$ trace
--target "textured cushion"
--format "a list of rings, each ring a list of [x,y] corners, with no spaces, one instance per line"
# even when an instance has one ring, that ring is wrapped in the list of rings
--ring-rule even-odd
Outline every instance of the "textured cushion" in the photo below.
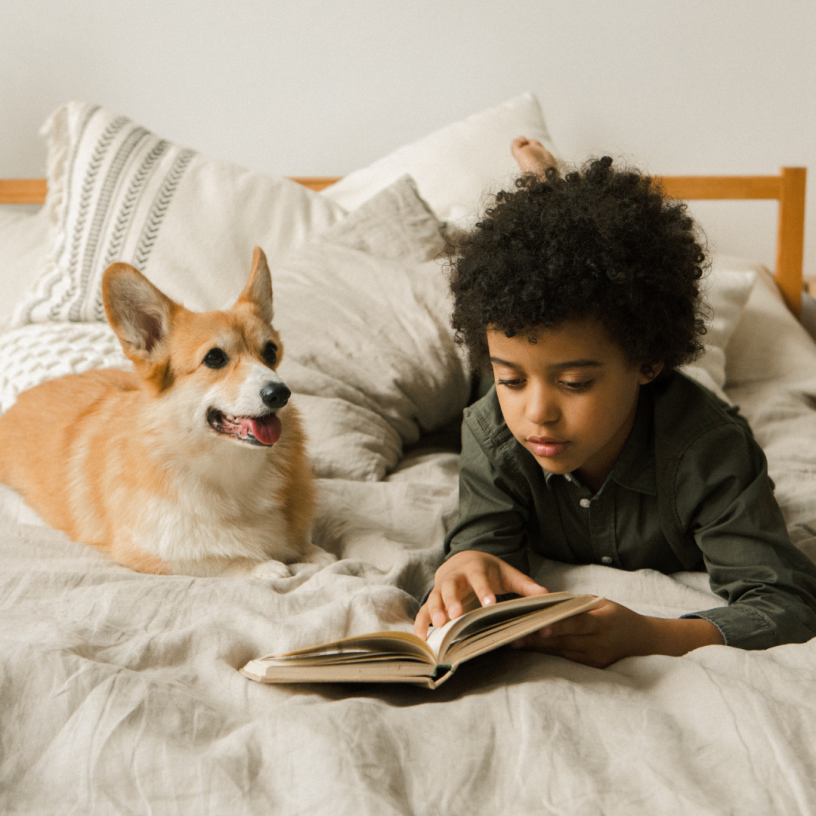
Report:
[[[342,217],[345,211],[333,202],[289,180],[249,171],[225,161],[211,159],[161,138],[123,116],[94,105],[74,101],[58,109],[43,126],[49,153],[47,210],[53,225],[53,242],[45,273],[16,309],[13,323],[104,320],[99,283],[106,266],[115,261],[128,261],[141,270],[165,293],[196,310],[219,308],[235,299],[245,282],[254,244],[264,247],[272,270],[286,254]]]
[[[275,322],[287,349],[279,372],[296,395],[296,403],[303,412],[314,465],[319,475],[376,480],[398,464],[404,443],[416,441],[422,430],[435,430],[462,413],[469,395],[469,376],[450,327],[451,299],[446,271],[438,257],[445,247],[439,223],[419,197],[412,181],[406,177],[380,193],[319,238],[292,254],[277,271],[274,282]]]
[[[132,369],[130,361],[125,357],[117,337],[106,323],[55,323],[32,324],[12,329],[0,335],[0,414],[8,410],[21,392],[49,380],[69,374],[81,373],[92,369],[115,368]]]
[[[553,154],[557,153],[548,132],[538,100],[532,93],[524,93],[502,104],[482,111],[432,133],[419,140],[403,146],[367,167],[354,171],[322,193],[347,209],[353,209],[403,174],[408,173],[415,179],[423,197],[440,219],[468,226],[489,194],[508,186],[519,173],[519,169],[510,151],[510,143],[517,135],[540,140]]]

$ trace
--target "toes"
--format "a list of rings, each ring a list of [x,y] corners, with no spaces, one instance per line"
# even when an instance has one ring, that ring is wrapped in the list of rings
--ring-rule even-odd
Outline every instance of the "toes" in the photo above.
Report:
[[[291,572],[288,566],[279,561],[270,560],[270,561],[260,563],[255,566],[250,573],[252,577],[266,579],[279,579],[291,577]]]

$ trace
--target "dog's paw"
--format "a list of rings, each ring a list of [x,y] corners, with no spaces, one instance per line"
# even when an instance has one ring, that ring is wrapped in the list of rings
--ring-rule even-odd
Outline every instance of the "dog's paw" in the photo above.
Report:
[[[288,566],[280,561],[272,560],[259,563],[252,568],[249,574],[252,578],[267,579],[275,579],[290,578],[292,574]]]
[[[317,546],[312,544],[305,552],[303,558],[304,563],[316,564],[322,568],[336,562],[338,557]]]

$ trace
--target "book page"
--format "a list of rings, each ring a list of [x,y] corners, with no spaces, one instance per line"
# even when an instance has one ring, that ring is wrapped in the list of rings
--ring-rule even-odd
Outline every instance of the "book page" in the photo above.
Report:
[[[553,623],[587,611],[605,602],[603,597],[589,595],[573,596],[556,604],[548,606],[511,618],[506,617],[492,620],[489,625],[473,630],[466,636],[445,645],[445,651],[440,659],[454,666],[459,663],[504,645]]]
[[[441,651],[443,643],[450,630],[465,618],[469,613],[466,614],[450,621],[442,627],[438,627],[430,626],[428,631],[426,643],[430,648],[438,661],[438,657]]]
[[[344,638],[315,646],[284,653],[267,655],[257,660],[273,661],[309,659],[327,664],[355,655],[359,657],[373,653],[380,654],[399,655],[416,658],[432,664],[436,662],[436,654],[428,645],[414,634],[398,631],[380,632]]]
[[[299,683],[354,682],[412,683],[433,687],[435,672],[433,666],[424,661],[397,657],[393,659],[383,658],[361,662],[353,661],[337,664],[328,663],[312,664],[307,660],[306,665],[301,665],[299,660],[276,659],[266,660],[261,659],[250,661],[239,672],[245,676],[256,681],[266,683]]]
[[[479,631],[493,627],[502,621],[518,617],[531,612],[552,606],[575,597],[571,592],[555,592],[539,595],[520,597],[470,611],[440,629],[444,634],[435,650],[437,655],[443,655],[454,642],[471,636]]]

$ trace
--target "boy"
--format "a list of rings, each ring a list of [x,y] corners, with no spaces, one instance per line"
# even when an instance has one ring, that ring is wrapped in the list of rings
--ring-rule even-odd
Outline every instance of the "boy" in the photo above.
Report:
[[[703,645],[721,644],[760,649],[816,636],[816,566],[790,543],[762,452],[742,417],[675,369],[701,353],[704,330],[700,285],[705,257],[683,204],[666,200],[652,180],[634,171],[613,169],[607,156],[561,178],[541,144],[518,138],[511,147],[524,173],[514,192],[499,193],[495,205],[463,242],[453,272],[454,324],[476,367],[491,363],[496,387],[466,412],[462,433],[459,519],[445,540],[447,559],[436,573],[434,586],[416,619],[416,632],[424,637],[430,622],[439,627],[472,604],[491,605],[502,592],[529,595],[548,591],[526,575],[528,549],[566,563],[599,563],[624,569],[655,569],[665,573],[706,568],[712,589],[730,605],[674,619],[649,618],[610,601],[589,612],[550,626],[516,644],[602,668],[632,654],[682,655]]]

